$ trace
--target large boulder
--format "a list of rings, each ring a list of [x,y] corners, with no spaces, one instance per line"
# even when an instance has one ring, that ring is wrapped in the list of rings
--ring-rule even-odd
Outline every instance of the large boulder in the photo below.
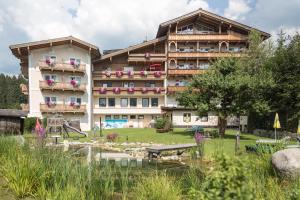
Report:
[[[291,149],[287,149],[281,150],[277,152],[272,155],[272,163],[274,167],[279,173],[280,175],[284,177],[295,178],[300,175],[300,148],[289,148]]]

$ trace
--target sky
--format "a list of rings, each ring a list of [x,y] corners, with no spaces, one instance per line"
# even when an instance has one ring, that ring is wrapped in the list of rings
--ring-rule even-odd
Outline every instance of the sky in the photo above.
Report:
[[[78,38],[91,43],[99,47],[101,51],[106,49],[123,48],[141,42],[147,38],[148,40],[154,38],[160,23],[201,8],[254,27],[272,34],[273,38],[282,30],[288,34],[292,34],[300,30],[300,19],[299,15],[300,7],[300,0],[189,0],[0,0],[0,72],[11,75],[20,73],[19,61],[12,54],[8,46],[13,44],[73,35]]]

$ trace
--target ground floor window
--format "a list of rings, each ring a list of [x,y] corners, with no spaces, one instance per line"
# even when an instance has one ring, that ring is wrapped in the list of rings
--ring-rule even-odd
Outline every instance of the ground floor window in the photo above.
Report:
[[[111,115],[106,115],[105,118],[105,120],[111,120]]]
[[[183,113],[183,121],[187,123],[191,122],[191,113]]]
[[[122,119],[126,119],[127,121],[128,117],[127,115],[126,115],[122,115]]]
[[[130,115],[130,119],[136,119],[136,115]]]
[[[120,119],[120,116],[118,115],[114,115],[113,118],[116,119]]]
[[[142,101],[142,107],[149,107],[149,99],[147,98],[143,98]]]
[[[115,107],[115,98],[108,98],[108,106],[111,107]]]
[[[99,107],[106,107],[106,98],[99,98]]]
[[[200,122],[208,122],[208,114],[205,114],[207,115],[202,116],[200,120],[202,121]]]
[[[121,98],[120,103],[121,107],[128,107],[128,99],[126,98]]]
[[[130,107],[136,107],[137,105],[137,98],[130,98]]]
[[[138,119],[144,119],[144,115],[138,115]]]
[[[151,98],[151,107],[158,107],[158,98]]]

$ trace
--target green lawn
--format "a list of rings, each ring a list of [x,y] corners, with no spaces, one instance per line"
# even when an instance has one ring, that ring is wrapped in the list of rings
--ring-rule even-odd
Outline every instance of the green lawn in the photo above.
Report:
[[[192,133],[185,132],[185,129],[179,128],[173,130],[175,131],[168,133],[156,133],[155,129],[147,128],[141,129],[137,129],[130,128],[126,129],[107,129],[102,131],[104,136],[102,140],[106,141],[106,135],[112,133],[117,133],[119,136],[116,142],[121,143],[126,142],[128,137],[128,142],[135,142],[152,143],[165,144],[188,143],[195,143],[194,138]],[[235,138],[236,130],[230,130],[230,129],[226,131],[226,135],[224,139],[210,139],[205,142],[205,154],[211,154],[222,151],[227,154],[234,154],[235,148]],[[259,137],[249,134],[241,134],[240,146],[242,151],[245,150],[244,146],[248,144],[254,144]],[[89,133],[89,137],[86,138],[78,134],[72,133],[70,136],[69,141],[73,141],[90,142],[94,137],[93,133]],[[100,140],[99,133],[98,131],[96,135],[96,140]],[[31,134],[26,134],[26,137],[31,137]],[[76,140],[76,135],[79,139]]]

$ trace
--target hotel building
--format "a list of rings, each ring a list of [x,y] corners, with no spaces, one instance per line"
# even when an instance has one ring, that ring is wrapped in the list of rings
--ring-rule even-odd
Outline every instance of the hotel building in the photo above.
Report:
[[[157,116],[167,115],[175,126],[179,127],[183,126],[200,125],[209,127],[217,126],[218,118],[213,113],[209,113],[204,117],[199,118],[195,110],[181,107],[176,100],[175,96],[177,92],[184,91],[193,75],[205,73],[209,68],[211,62],[219,57],[242,56],[248,45],[248,35],[253,28],[201,9],[160,24],[155,39],[122,49],[116,50],[105,50],[101,53],[97,46],[88,43],[71,36],[67,37],[20,44],[10,46],[11,51],[20,61],[22,74],[28,79],[28,86],[22,86],[22,91],[28,95],[28,105],[24,105],[24,109],[28,109],[30,117],[46,117],[59,113],[69,120],[80,120],[81,129],[86,131],[101,123],[107,128],[118,127],[134,127],[139,128],[151,126]],[[234,116],[228,121],[228,125],[236,125]],[[267,33],[259,31],[265,40],[271,36]]]

